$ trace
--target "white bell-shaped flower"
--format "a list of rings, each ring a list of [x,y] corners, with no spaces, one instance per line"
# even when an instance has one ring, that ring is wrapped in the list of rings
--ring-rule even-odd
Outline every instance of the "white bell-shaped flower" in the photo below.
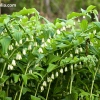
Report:
[[[19,46],[18,42],[16,40],[15,45],[15,46]]]
[[[12,60],[12,65],[15,66],[16,66],[16,61],[14,60]]]
[[[34,46],[37,46],[37,42],[34,42]]]
[[[43,83],[43,87],[44,85],[46,88],[47,84],[45,80]]]
[[[70,57],[73,57],[73,54],[70,54]]]
[[[47,82],[52,82],[52,79],[49,77],[47,77]]]
[[[57,71],[55,74],[55,75],[57,78],[59,74],[58,73]]]
[[[29,73],[32,74],[32,70],[30,68]]]
[[[8,66],[8,70],[13,70],[13,66],[11,64],[9,65]]]
[[[42,48],[39,48],[38,51],[39,53],[43,53],[43,52]]]
[[[46,42],[45,41],[43,37],[42,39],[42,43]]]
[[[67,66],[66,68],[65,66],[65,72],[69,71],[68,70]]]
[[[51,79],[54,79],[54,74],[52,74],[51,77]]]
[[[43,86],[39,87],[41,88],[41,93],[44,89],[44,87]]]
[[[21,60],[22,58],[21,54],[19,53],[17,53],[16,58],[16,60]]]
[[[81,53],[83,51],[84,50],[80,47],[79,49]]]
[[[75,54],[79,54],[79,52],[77,48],[75,51]]]
[[[47,39],[47,42],[50,43],[50,39]]]
[[[80,22],[80,19],[78,19],[78,22]]]
[[[29,43],[28,50],[32,50],[32,45],[30,44]]]
[[[63,73],[63,68],[61,68],[60,71],[60,73]]]
[[[93,33],[96,34],[96,30],[94,30]]]
[[[26,49],[25,47],[22,51],[23,55],[26,55]]]
[[[59,29],[57,30],[57,34],[60,34],[61,33]]]
[[[73,70],[73,64],[71,64],[71,70]]]
[[[9,45],[9,50],[13,50],[13,46],[11,45]]]
[[[19,42],[19,44],[22,44],[22,38]]]

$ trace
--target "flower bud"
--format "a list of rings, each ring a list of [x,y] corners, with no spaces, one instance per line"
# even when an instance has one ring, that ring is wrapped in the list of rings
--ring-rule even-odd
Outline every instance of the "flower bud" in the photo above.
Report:
[[[55,76],[58,77],[58,72],[56,72]]]
[[[65,68],[65,72],[69,71],[68,70],[66,66]]]
[[[58,28],[57,33],[58,34],[60,34],[60,30]]]
[[[16,40],[15,46],[19,46],[18,42]]]
[[[75,21],[74,24],[75,26]]]
[[[47,84],[45,80],[43,83],[43,87],[44,85],[46,88]]]
[[[75,51],[75,54],[79,54],[79,52],[77,48]]]
[[[51,77],[51,79],[54,79],[54,74],[52,74]]]
[[[61,49],[61,53],[62,55],[62,51]]]
[[[32,70],[29,70],[29,73],[32,74]]]
[[[28,50],[32,50],[32,48],[31,44],[29,44],[28,49]]]
[[[62,31],[66,31],[66,27],[64,25],[62,28]]]
[[[26,38],[26,41],[29,41],[29,38]]]
[[[81,62],[78,63],[81,65]]]
[[[70,54],[70,57],[73,57],[73,54]]]
[[[80,52],[82,52],[84,50],[81,48],[79,48]]]
[[[73,64],[71,64],[71,70],[73,70]]]
[[[25,47],[22,51],[23,55],[26,55],[26,50]]]
[[[50,43],[50,39],[47,39],[47,42]]]
[[[43,52],[42,48],[39,48],[38,51],[39,53],[43,53]]]
[[[96,34],[96,30],[94,30],[93,33]]]
[[[83,16],[83,19],[85,19],[85,16]]]
[[[19,42],[19,44],[22,44],[22,38]]]
[[[63,73],[63,69],[61,67],[60,72],[61,73]]]
[[[78,19],[78,22],[80,22],[80,19]]]
[[[37,46],[37,42],[34,42],[34,46]]]
[[[42,39],[42,43],[46,42],[45,41],[43,37]]]
[[[43,88],[45,87],[41,86],[41,92],[45,89]]]
[[[77,64],[75,64],[74,66],[76,69],[77,65]]]

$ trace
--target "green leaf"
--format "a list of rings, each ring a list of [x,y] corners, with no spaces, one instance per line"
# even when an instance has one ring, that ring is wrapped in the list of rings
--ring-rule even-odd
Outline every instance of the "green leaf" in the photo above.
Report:
[[[41,100],[41,99],[35,96],[32,96],[31,94],[31,100]]]
[[[23,87],[23,96],[26,92],[30,92],[32,91],[28,88]]]
[[[52,63],[58,61],[61,57],[54,55],[49,55],[47,62],[47,64]]]
[[[67,46],[67,45],[62,43],[58,45],[57,46],[57,47],[62,48],[68,47]]]
[[[6,81],[9,77],[7,76],[2,76],[4,77],[0,78],[0,86],[2,86]]]
[[[36,72],[33,72],[33,75],[36,75],[41,77],[42,78],[43,78],[41,74]]]
[[[100,22],[93,22],[96,26],[100,29]]]
[[[22,15],[33,14],[36,13],[38,15],[39,14],[37,10],[34,8],[30,9],[26,9],[25,6],[21,11],[17,12],[15,12],[11,15],[14,17],[20,15]]]
[[[70,94],[66,96],[66,100],[78,100],[78,94],[77,93],[73,93],[71,94]]]
[[[67,15],[67,19],[70,19],[82,16],[83,14],[82,13],[72,12],[72,13]]]
[[[72,59],[71,57],[67,57],[69,58],[62,59],[60,62],[60,66],[63,66],[69,63]]]
[[[86,10],[87,12],[91,12],[95,7],[96,9],[96,6],[90,5]]]
[[[28,17],[26,16],[25,15],[22,19],[23,24],[24,23],[28,21]]]
[[[10,20],[10,18],[8,16],[5,20],[4,18],[4,24],[7,24]]]
[[[34,68],[34,70],[45,70],[42,68],[37,66],[37,67]]]
[[[47,69],[47,71],[48,73],[52,71],[57,68],[57,65],[52,64],[50,63]]]
[[[5,91],[0,91],[0,99],[2,100],[4,100],[4,98],[6,95]],[[2,98],[3,99],[1,99],[1,98]]]
[[[16,41],[19,42],[21,40],[22,36],[22,32],[14,32],[13,36]]]
[[[2,46],[2,52],[5,53],[6,53],[11,41],[11,38],[9,37],[4,37],[4,38],[0,40],[0,42]]]
[[[19,79],[19,75],[15,74],[13,74],[15,84],[16,83],[17,83]]]
[[[25,85],[27,85],[27,78],[28,80],[27,75],[22,75],[22,78]]]
[[[33,74],[27,74],[27,78],[30,79],[35,79],[37,82],[39,79],[39,77],[37,75]]]
[[[86,20],[82,20],[81,25],[80,26],[83,31],[85,31],[87,29],[88,25],[88,21]]]
[[[12,100],[12,98],[11,97],[7,97],[3,100]]]

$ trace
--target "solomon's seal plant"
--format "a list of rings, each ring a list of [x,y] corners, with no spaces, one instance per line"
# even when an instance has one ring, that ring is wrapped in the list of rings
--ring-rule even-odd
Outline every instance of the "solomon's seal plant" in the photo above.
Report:
[[[20,12],[15,12],[11,15],[1,15],[0,18],[0,100],[57,100],[100,100],[100,89],[99,85],[100,79],[100,67],[99,69],[100,63],[100,23],[97,18],[98,13],[94,6],[90,5],[86,10],[82,9],[80,13],[74,12],[67,15],[67,19],[61,19],[57,18],[53,24],[43,17],[39,15],[38,11],[34,8],[30,9],[23,8]],[[91,13],[94,14],[95,21],[91,21]]]

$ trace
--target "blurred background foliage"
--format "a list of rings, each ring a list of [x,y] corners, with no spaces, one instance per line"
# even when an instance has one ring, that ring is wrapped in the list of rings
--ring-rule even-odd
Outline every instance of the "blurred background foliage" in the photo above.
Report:
[[[2,7],[1,9],[1,13],[3,14],[5,13],[7,14],[11,14],[12,12],[21,10],[23,7],[30,8],[34,7],[35,8],[40,12],[40,16],[41,15],[52,21],[53,20],[56,18],[66,18],[66,15],[71,12],[75,11],[80,12],[80,8],[84,8],[82,9],[88,8],[86,7],[90,5],[94,5],[96,6],[99,13],[99,16],[98,16],[100,20],[100,0],[1,0],[2,3],[15,4],[16,4],[16,7],[10,8],[11,7],[7,8]]]

